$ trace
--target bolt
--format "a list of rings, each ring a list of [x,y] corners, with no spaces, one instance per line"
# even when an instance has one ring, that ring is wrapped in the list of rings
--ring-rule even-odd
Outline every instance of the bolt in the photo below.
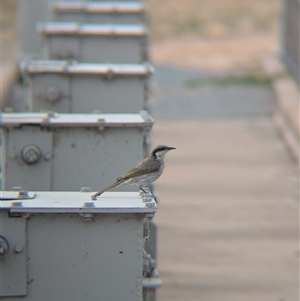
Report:
[[[80,192],[92,192],[91,188],[89,187],[81,187]]]
[[[87,207],[95,207],[94,202],[86,201],[88,202],[84,202],[84,206]]]
[[[20,190],[18,196],[19,197],[29,197],[28,191],[26,190]]]
[[[45,161],[49,161],[52,157],[51,153],[47,153],[43,155],[45,156],[44,157]]]
[[[154,208],[156,205],[156,203],[154,202],[147,202],[145,203],[148,208]]]
[[[100,133],[104,131],[105,129],[105,127],[103,126],[98,126],[97,128]]]
[[[35,145],[26,145],[21,151],[22,158],[26,163],[31,165],[32,164],[36,164],[41,158],[41,152],[40,148]]]
[[[16,207],[20,207],[23,206],[22,201],[14,201],[10,203],[12,204],[11,205]]]
[[[51,103],[57,102],[61,97],[61,93],[59,89],[57,87],[53,86],[50,86],[46,88],[45,93],[45,99]]]
[[[143,110],[139,112],[140,116],[144,119],[145,122],[153,122],[153,118],[149,115],[147,111]]]
[[[16,253],[21,253],[23,250],[23,246],[20,244],[16,244],[14,247],[15,254]]]
[[[11,190],[14,191],[21,191],[22,189],[22,187],[17,186],[13,186]]]
[[[83,216],[85,220],[85,222],[91,222],[94,215],[89,213],[84,213]]]
[[[154,278],[158,278],[159,277],[159,273],[158,269],[154,268],[151,274],[151,277]]]

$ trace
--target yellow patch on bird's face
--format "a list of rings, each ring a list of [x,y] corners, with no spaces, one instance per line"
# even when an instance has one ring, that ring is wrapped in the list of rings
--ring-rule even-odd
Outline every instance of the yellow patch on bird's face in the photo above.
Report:
[[[165,155],[167,151],[168,150],[160,150],[162,151],[158,151],[157,150],[156,155],[160,157]]]

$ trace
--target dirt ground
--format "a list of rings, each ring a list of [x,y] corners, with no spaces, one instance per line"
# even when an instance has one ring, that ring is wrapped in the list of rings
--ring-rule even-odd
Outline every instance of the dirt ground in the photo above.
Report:
[[[263,1],[232,0],[218,1],[190,0],[186,1],[174,0],[161,1],[157,0],[147,0],[149,10],[151,34],[152,39],[151,48],[152,60],[157,64],[171,64],[181,67],[186,67],[222,73],[232,73],[238,70],[251,73],[260,71],[260,64],[263,59],[276,51],[277,47],[278,15],[278,2],[273,0]]]

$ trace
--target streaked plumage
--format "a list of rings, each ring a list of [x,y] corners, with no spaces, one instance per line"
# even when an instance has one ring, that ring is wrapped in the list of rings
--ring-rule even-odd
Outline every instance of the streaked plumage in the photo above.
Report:
[[[163,172],[164,168],[164,157],[167,152],[176,148],[160,145],[153,149],[150,155],[143,160],[135,167],[130,170],[120,177],[117,178],[114,183],[110,185],[102,190],[91,196],[92,200],[96,200],[96,197],[99,196],[106,191],[122,185],[138,185],[141,190],[145,192],[144,188],[148,187],[149,185],[160,177]]]

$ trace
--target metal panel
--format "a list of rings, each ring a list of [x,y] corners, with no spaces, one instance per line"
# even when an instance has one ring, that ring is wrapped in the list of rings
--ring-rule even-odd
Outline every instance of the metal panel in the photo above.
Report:
[[[80,40],[79,39],[69,35],[50,35],[52,36],[47,36],[45,43],[45,47],[46,46],[44,50],[46,59],[70,59],[74,60],[83,61],[81,58],[80,44]]]
[[[129,77],[115,78],[111,80],[101,78],[93,76],[76,76],[72,77],[70,89],[72,94],[72,109],[68,112],[93,112],[94,110],[98,110],[104,113],[127,113],[138,112],[147,109],[147,100],[145,96],[145,90],[146,80],[138,77]]]
[[[134,166],[143,159],[143,143],[144,137],[142,129],[134,127],[135,128],[108,128],[101,132],[96,129],[77,128],[75,129],[62,129],[55,133],[55,138],[53,168],[52,180],[53,184],[50,190],[78,190],[83,186],[89,186],[96,190],[109,184],[116,178]],[[136,189],[129,186],[121,190],[131,190]]]
[[[24,57],[35,56],[41,56],[43,52],[41,43],[40,38],[35,31],[35,27],[37,22],[44,22],[51,19],[51,13],[48,6],[49,0],[18,0],[18,16],[17,20],[18,24],[18,38],[20,46],[20,52]]]
[[[5,167],[3,173],[3,186],[8,190],[15,186],[27,187],[29,189],[33,189],[37,187],[41,190],[51,190],[51,165],[52,149],[53,133],[44,130],[39,127],[33,126],[27,126],[25,130],[21,128],[14,130],[9,130],[5,139],[3,147],[6,149]],[[35,162],[30,162],[29,160],[37,161]],[[26,164],[26,156],[28,163]],[[35,149],[36,146],[39,149]],[[39,151],[41,156],[39,157]]]
[[[86,223],[80,216],[71,214],[53,215],[34,215],[28,222],[28,228],[34,232],[32,236],[28,237],[28,255],[30,259],[28,269],[29,287],[27,300],[43,301],[62,300],[70,301],[83,300],[141,300],[142,284],[142,220],[133,215],[113,214],[107,216],[95,215],[91,223]]]
[[[46,74],[40,74],[29,77],[31,89],[29,89],[29,99],[34,101],[29,101],[29,111],[50,110],[60,112],[70,112],[71,108],[71,100],[69,78],[64,76],[61,74],[53,74],[50,73]]]
[[[65,1],[63,2],[58,2],[53,4],[52,7],[53,14],[56,21],[68,22],[72,21],[73,22],[103,24],[137,24],[145,22],[145,9],[143,4],[138,2],[133,2],[129,1],[123,2],[112,1],[106,2],[89,2]]]
[[[63,113],[90,113],[96,110],[105,113],[136,113],[147,108],[148,91],[147,84],[147,78],[153,71],[152,67],[147,64],[87,64],[71,63],[67,61],[30,61],[20,66],[30,79],[29,83],[31,92],[31,111],[51,110]],[[68,109],[67,103],[70,98],[71,104]],[[65,91],[67,85],[69,90]],[[50,91],[48,94],[43,91]],[[54,100],[49,102],[49,98]],[[49,93],[50,97],[46,97]]]
[[[27,271],[26,267],[27,263],[26,250],[26,218],[10,217],[8,210],[0,210],[0,235],[7,240],[9,248],[3,255],[0,255],[0,297],[17,296],[25,296],[27,293]]]
[[[35,190],[73,190],[77,191],[83,186],[91,186],[95,191],[106,185],[141,161],[148,151],[147,146],[149,134],[153,121],[151,117],[145,113],[137,114],[58,114],[53,117],[46,114],[34,114],[16,113],[14,114],[3,114],[2,126],[5,130],[4,148],[7,155],[6,159],[6,169],[3,174],[5,188],[9,189],[13,186],[20,186],[26,189]],[[34,164],[25,163],[21,155],[23,149],[29,145],[33,145],[40,149],[41,159]],[[130,191],[137,189],[131,186],[122,189]]]

